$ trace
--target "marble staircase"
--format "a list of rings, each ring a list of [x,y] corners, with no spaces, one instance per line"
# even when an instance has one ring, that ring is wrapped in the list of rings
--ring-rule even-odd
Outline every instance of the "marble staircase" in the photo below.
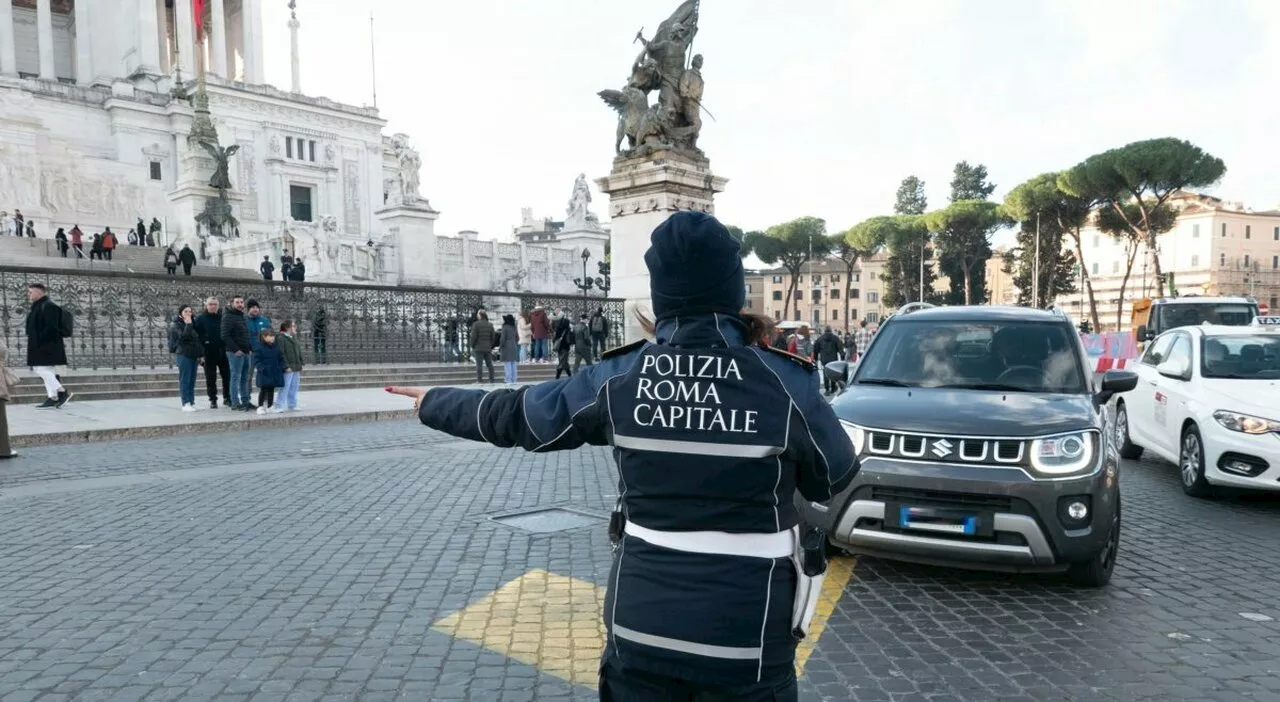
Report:
[[[61,257],[53,238],[21,238],[0,235],[0,265],[28,268],[46,268],[71,271],[111,271],[125,273],[164,273],[163,260],[164,248],[123,245],[114,250],[112,262],[88,259],[88,243],[85,244],[85,258],[78,258],[74,249],[70,249],[66,258]],[[233,279],[259,279],[259,274],[255,270],[214,266],[206,262],[198,262],[192,275],[208,278]]]

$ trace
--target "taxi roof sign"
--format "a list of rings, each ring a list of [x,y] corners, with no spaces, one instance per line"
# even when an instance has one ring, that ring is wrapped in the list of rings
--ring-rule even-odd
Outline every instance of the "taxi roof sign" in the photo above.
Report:
[[[1263,327],[1269,330],[1280,330],[1280,316],[1256,316],[1253,321],[1253,325]]]

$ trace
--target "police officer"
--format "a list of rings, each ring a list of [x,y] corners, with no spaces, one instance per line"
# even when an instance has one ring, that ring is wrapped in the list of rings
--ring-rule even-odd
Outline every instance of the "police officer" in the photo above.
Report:
[[[599,699],[620,702],[663,700],[796,700],[794,653],[812,615],[821,578],[824,535],[801,528],[793,501],[796,491],[810,501],[825,501],[848,485],[858,468],[851,442],[819,391],[812,362],[769,347],[770,324],[762,318],[741,315],[745,288],[738,243],[718,220],[702,213],[680,212],[654,230],[646,257],[656,320],[646,325],[655,338],[606,352],[599,363],[564,380],[523,388],[492,390],[393,388],[389,391],[413,397],[423,424],[459,437],[540,452],[576,448],[585,444],[611,446],[620,473],[618,506],[610,531],[616,542],[604,611],[607,639],[600,672]]]

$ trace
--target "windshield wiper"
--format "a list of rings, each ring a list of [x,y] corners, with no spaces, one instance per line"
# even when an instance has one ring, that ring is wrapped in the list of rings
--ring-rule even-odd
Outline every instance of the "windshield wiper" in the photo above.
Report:
[[[938,385],[933,387],[940,389],[964,389],[1017,392],[1027,392],[1032,391],[1028,388],[1019,386],[997,383],[986,383],[978,382],[976,383],[959,383]]]
[[[898,387],[916,387],[913,385],[899,380],[888,378],[867,378],[857,380],[855,384],[861,384],[880,385]]]

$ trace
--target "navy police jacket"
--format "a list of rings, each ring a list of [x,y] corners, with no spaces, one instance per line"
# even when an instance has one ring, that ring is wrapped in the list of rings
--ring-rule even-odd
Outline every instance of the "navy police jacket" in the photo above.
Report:
[[[698,532],[777,534],[798,525],[799,517],[792,500],[797,489],[806,500],[825,501],[848,485],[858,468],[852,444],[827,402],[820,395],[814,365],[803,359],[745,342],[746,328],[736,317],[711,314],[665,320],[657,329],[657,343],[640,342],[604,354],[601,362],[570,378],[529,387],[496,390],[432,389],[419,410],[422,423],[457,436],[535,451],[567,450],[587,444],[612,447],[619,472],[620,503],[628,524],[663,533]],[[624,670],[632,668],[708,684],[740,685],[787,676],[794,665],[795,640],[790,629],[796,578],[791,558],[725,554],[660,546],[627,532],[616,551],[603,614],[608,634],[605,656]]]

